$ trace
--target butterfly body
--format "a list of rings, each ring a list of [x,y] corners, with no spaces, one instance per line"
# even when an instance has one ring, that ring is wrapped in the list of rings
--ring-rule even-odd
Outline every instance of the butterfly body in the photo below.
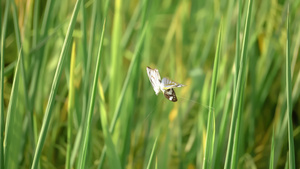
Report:
[[[157,96],[160,91],[161,91],[168,100],[175,102],[177,101],[177,98],[175,92],[173,88],[180,87],[186,86],[185,85],[177,83],[169,79],[164,77],[161,81],[161,79],[160,75],[157,69],[153,69],[149,67],[147,67],[147,72],[149,79],[156,94]]]

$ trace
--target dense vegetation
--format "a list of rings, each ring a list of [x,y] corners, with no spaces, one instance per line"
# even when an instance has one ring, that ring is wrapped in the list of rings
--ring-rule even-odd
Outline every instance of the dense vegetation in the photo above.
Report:
[[[1,48],[0,133],[0,168],[6,169],[33,168],[160,168],[300,168],[300,104],[299,100],[300,70],[299,48],[300,44],[300,1],[266,0],[262,1],[254,0],[203,1],[191,0],[142,0],[138,1],[120,0],[111,1],[107,0],[2,0],[0,9],[1,19]],[[167,77],[187,86],[174,89],[178,99],[177,103],[167,100],[161,93],[156,97],[147,75],[146,66],[158,69],[162,77]]]

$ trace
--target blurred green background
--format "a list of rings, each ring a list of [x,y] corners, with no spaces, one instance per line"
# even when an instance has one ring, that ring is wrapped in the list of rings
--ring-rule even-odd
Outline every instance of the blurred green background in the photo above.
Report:
[[[1,141],[0,168],[172,168],[300,168],[300,104],[299,100],[300,66],[299,54],[300,38],[300,1],[268,0],[263,1],[255,0],[200,1],[194,0],[115,0],[110,2],[106,0],[1,0]],[[167,77],[186,86],[174,89],[178,98],[177,102],[170,102],[161,93],[156,96],[147,76],[146,66],[158,69],[162,77]],[[238,74],[241,70],[241,83],[238,84]],[[234,146],[231,153],[227,148],[230,144]]]

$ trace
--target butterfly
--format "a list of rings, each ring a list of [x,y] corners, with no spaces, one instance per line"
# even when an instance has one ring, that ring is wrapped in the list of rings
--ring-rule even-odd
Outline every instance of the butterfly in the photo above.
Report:
[[[154,90],[156,95],[158,95],[161,90],[162,92],[167,99],[173,102],[176,102],[177,100],[177,98],[175,92],[173,88],[186,86],[182,84],[180,84],[169,79],[165,77],[161,80],[161,78],[158,70],[157,69],[153,69],[147,66],[147,73],[150,81]]]

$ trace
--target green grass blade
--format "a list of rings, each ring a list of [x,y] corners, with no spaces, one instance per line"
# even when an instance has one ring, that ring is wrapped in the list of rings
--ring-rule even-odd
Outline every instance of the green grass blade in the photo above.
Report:
[[[132,17],[131,18],[130,22],[129,22],[126,30],[122,38],[121,43],[121,47],[124,48],[126,47],[132,34],[137,21],[138,21],[138,17],[139,17],[141,12],[141,8],[143,3],[139,2],[139,3],[135,9]]]
[[[5,128],[5,132],[4,145],[3,143],[4,149],[4,169],[9,168],[12,164],[16,162],[14,157],[12,155],[13,147],[16,146],[11,144],[13,140],[12,140],[14,136],[14,127],[15,123],[14,118],[15,120],[16,113],[15,109],[16,109],[18,93],[19,83],[19,68],[21,57],[21,51],[20,51],[17,63],[13,81],[12,91],[10,96],[10,100],[7,112],[6,123]]]
[[[105,106],[105,102],[103,89],[101,84],[100,80],[98,80],[99,82],[98,88],[100,99],[100,118],[102,126],[104,136],[105,144],[107,148],[107,154],[110,168],[122,169],[121,164],[121,163],[118,155],[114,144],[112,140],[111,133],[110,135],[109,128],[107,118],[107,112]]]
[[[109,98],[110,110],[114,111],[117,104],[117,99],[121,90],[122,70],[122,66],[121,61],[122,63],[121,55],[122,51],[120,49],[121,45],[122,21],[122,12],[122,4],[123,0],[116,0],[114,4],[114,9],[113,28],[112,32],[111,51],[111,66],[110,77]]]
[[[269,169],[274,169],[274,159],[275,149],[274,138],[275,136],[274,129],[273,127],[272,138],[271,147],[270,158]]]
[[[83,110],[82,116],[86,115],[89,93],[89,84],[90,76],[89,76],[92,57],[88,52],[87,49],[87,42],[86,19],[86,12],[85,3],[82,3],[81,6],[82,18],[82,22],[80,26],[81,26],[82,38],[81,37],[82,43],[83,63],[84,75],[85,73],[83,84],[84,82],[84,89],[85,93],[83,101],[82,112]],[[96,0],[93,5],[96,6],[97,2]],[[90,44],[90,47],[94,46],[92,45],[94,44]],[[82,117],[82,121],[83,120],[86,118]],[[93,34],[92,36],[94,36]]]
[[[124,85],[121,92],[116,109],[114,115],[111,126],[110,127],[110,132],[113,133],[115,128],[116,123],[120,114],[120,110],[122,105],[124,96],[127,88],[128,88],[129,81],[133,72],[132,71],[134,66],[139,56],[140,58],[140,52],[144,38],[147,27],[148,26],[145,26],[140,38],[137,46],[136,49],[135,53],[131,62],[129,68],[124,84]]]
[[[84,134],[84,139],[82,152],[81,156],[82,155],[79,160],[80,162],[79,164],[80,168],[85,168],[85,164],[87,153],[87,149],[89,141],[89,135],[91,123],[91,121],[93,113],[95,101],[95,97],[97,85],[97,81],[99,73],[101,57],[102,56],[101,54],[103,43],[104,34],[105,30],[105,24],[106,20],[104,20],[99,47],[98,50],[96,66],[95,72],[93,80],[93,83],[91,96],[89,104],[88,111],[87,125],[86,130]]]
[[[41,28],[41,33],[40,31],[41,36],[42,37],[37,39],[40,40],[40,43],[32,50],[36,50],[36,48],[41,48],[40,49],[36,55],[41,57],[37,57],[36,64],[35,63],[36,70],[33,72],[36,74],[32,75],[31,81],[31,85],[29,90],[31,105],[32,103],[32,108],[35,103],[37,89],[38,83],[40,76],[41,68],[44,57],[45,58],[44,54],[45,56],[44,50],[45,52],[45,48],[44,41],[46,44],[46,40],[45,42],[44,39],[48,39],[48,30],[50,29],[50,24],[51,12],[53,11],[53,7],[55,2],[54,0],[49,0],[51,1],[47,1],[44,14],[43,13],[43,18]],[[39,46],[40,44],[44,44],[40,47]],[[51,35],[49,36],[50,38],[51,36]]]
[[[1,40],[0,44],[1,46],[0,53],[1,61],[0,80],[1,80],[0,96],[0,133],[3,133],[4,131],[4,51],[6,32],[7,26],[7,22],[8,14],[10,7],[10,1],[7,1],[6,3],[4,15],[3,20],[3,25],[1,31]],[[0,134],[0,168],[4,168],[4,149],[3,145],[4,141],[4,135],[2,134]],[[1,15],[0,13],[0,17],[2,17]],[[1,7],[2,9],[2,4]]]
[[[82,46],[83,54],[84,56],[88,56],[87,41],[87,31],[86,24],[87,26],[86,22],[87,18],[86,13],[85,3],[83,3],[81,4],[82,18],[81,28],[82,32]],[[85,61],[84,66],[86,66],[86,60],[83,61]],[[96,4],[96,1],[95,2]]]
[[[29,131],[30,135],[29,138],[30,138],[29,142],[30,142],[33,150],[35,147],[34,129],[33,120],[33,111],[32,106],[29,99],[27,76],[25,72],[25,58],[23,52],[23,44],[21,41],[20,27],[19,25],[17,12],[17,8],[15,2],[13,2],[12,5],[12,11],[13,15],[14,27],[17,45],[17,49],[19,50],[21,55],[20,66],[24,91],[25,108],[27,115],[28,120],[29,118]],[[30,157],[30,160],[32,160],[32,157]]]
[[[56,94],[58,86],[58,84],[61,74],[63,67],[63,63],[67,53],[69,45],[71,41],[77,15],[80,8],[80,4],[82,0],[77,0],[72,16],[63,46],[61,52],[58,64],[56,70],[50,93],[48,102],[44,117],[42,126],[37,144],[36,151],[35,149],[34,157],[31,169],[36,169],[38,165],[39,157],[40,159],[42,149],[45,141],[49,125],[52,113],[52,108],[54,104],[54,98]]]
[[[38,18],[40,10],[39,8],[40,6],[40,0],[36,0],[35,2],[34,0],[34,8],[33,23],[33,32],[32,43],[32,47],[30,48],[36,48],[37,43],[39,38],[38,25],[39,18]]]
[[[291,65],[290,46],[290,39],[289,20],[289,8],[288,6],[287,25],[287,32],[286,51],[286,86],[287,104],[288,122],[288,136],[289,154],[289,168],[291,169],[295,169],[295,157],[294,142],[293,131],[292,112],[292,89],[291,70]]]
[[[213,154],[214,150],[213,151],[214,146],[215,130],[215,120],[214,109],[216,94],[217,84],[219,65],[220,55],[222,36],[221,32],[222,30],[222,26],[220,26],[218,38],[217,47],[215,55],[215,58],[213,72],[211,88],[210,95],[209,107],[210,107],[208,116],[207,131],[206,143],[205,152],[204,156],[203,169],[210,168],[212,168],[213,163],[212,165]]]
[[[97,11],[98,1],[96,0],[93,5],[92,13],[91,26],[90,31],[91,33],[89,41],[89,48],[87,52],[87,55],[83,56],[84,62],[84,75],[85,73],[84,80],[84,88],[83,105],[83,112],[85,112],[87,111],[87,107],[89,94],[89,84],[90,78],[91,64],[93,53],[95,38],[96,23],[97,17]],[[82,25],[82,31],[85,31],[86,27]],[[86,47],[84,47],[84,53],[86,53]],[[86,39],[85,35],[84,34],[83,39]],[[85,19],[85,14],[83,17],[84,21]],[[85,11],[86,10],[81,10],[84,11]],[[82,40],[85,41],[87,40]],[[82,113],[85,114],[87,113]],[[83,6],[82,8],[84,8]],[[86,12],[82,12],[84,13]],[[83,43],[85,43],[84,41]]]
[[[239,157],[238,151],[240,146],[239,141],[240,143],[239,137],[240,139],[240,132],[242,116],[243,116],[242,113],[243,108],[244,92],[245,84],[244,84],[241,91],[241,95],[238,105],[239,103],[238,115],[235,130],[234,140],[233,147],[232,155],[231,160],[231,168],[237,168],[238,157]],[[246,78],[246,74],[243,78],[243,80],[244,82]]]
[[[238,73],[237,72],[239,71],[240,59],[240,33],[241,17],[242,9],[241,0],[238,0],[238,17],[237,22],[236,39],[236,45],[235,62],[235,71],[236,73],[234,75],[234,80],[233,87],[234,85],[233,91],[235,91],[238,77]]]
[[[7,76],[13,73],[14,70],[17,62],[15,61],[9,64],[9,65],[4,68],[4,76]]]
[[[114,112],[114,114],[111,125],[110,126],[110,133],[113,133],[118,119],[120,115],[120,112],[122,104],[124,100],[124,96],[126,91],[128,87],[129,81],[131,78],[133,71],[134,66],[137,60],[137,57],[140,57],[140,52],[143,42],[147,28],[147,24],[146,24],[141,35],[136,48],[133,58],[130,64],[128,72],[120,95],[117,106]],[[103,162],[105,157],[106,149],[107,148],[104,148],[101,155],[100,160],[100,162],[98,168],[102,168]]]
[[[284,169],[289,169],[289,155],[287,153],[287,156]]]
[[[226,89],[227,87],[227,91],[226,98],[225,96],[226,101],[224,104],[224,109],[223,107],[224,112],[222,116],[221,125],[220,123],[218,138],[218,144],[216,156],[216,163],[215,167],[217,168],[221,168],[221,163],[218,163],[219,160],[220,162],[222,158],[223,160],[224,144],[226,141],[226,137],[225,137],[227,133],[226,130],[229,123],[229,117],[231,109],[232,103],[232,91],[231,91],[233,79],[233,75],[231,75],[231,78],[230,76]]]
[[[239,106],[239,102],[241,95],[242,85],[244,84],[243,77],[244,76],[245,76],[246,63],[247,59],[247,54],[248,40],[250,24],[251,16],[252,4],[252,0],[249,0],[247,13],[246,22],[243,41],[241,56],[241,61],[240,68],[238,74],[238,79],[235,92],[234,93],[233,109],[231,121],[229,137],[227,148],[225,163],[224,167],[225,169],[229,169],[230,167],[230,163],[232,155],[232,150],[234,139],[234,132],[235,130],[238,113]]]
[[[146,169],[150,169],[154,154],[154,153],[156,146],[158,137],[156,137],[155,141],[152,148],[151,154],[149,159],[148,164]]]
[[[33,49],[37,47],[37,44],[40,37],[39,26],[39,18],[38,18],[40,11],[40,0],[36,0],[35,2],[34,0],[34,8],[33,25],[33,30],[32,44],[31,48],[33,48]],[[33,143],[32,144],[33,149],[35,149],[36,144],[37,140],[37,138],[35,134],[33,133],[38,129],[34,128],[34,119],[32,111],[33,113],[33,108],[34,104],[31,101],[30,93],[28,93],[29,91],[27,92],[29,96],[27,96],[29,100],[30,103],[28,104],[30,113],[28,113],[29,117],[29,129],[31,140],[29,141]],[[31,56],[34,58],[37,58],[37,56],[36,54],[32,54],[32,55],[29,52],[29,56]],[[33,74],[32,72],[31,74]],[[26,90],[28,90],[27,88]]]
[[[68,105],[68,123],[67,142],[67,146],[66,163],[65,167],[66,169],[70,169],[72,168],[70,164],[71,151],[72,139],[72,123],[73,119],[74,103],[74,94],[75,90],[74,85],[75,61],[76,55],[76,45],[74,41],[73,44],[71,57],[70,70],[70,72],[69,88]]]

